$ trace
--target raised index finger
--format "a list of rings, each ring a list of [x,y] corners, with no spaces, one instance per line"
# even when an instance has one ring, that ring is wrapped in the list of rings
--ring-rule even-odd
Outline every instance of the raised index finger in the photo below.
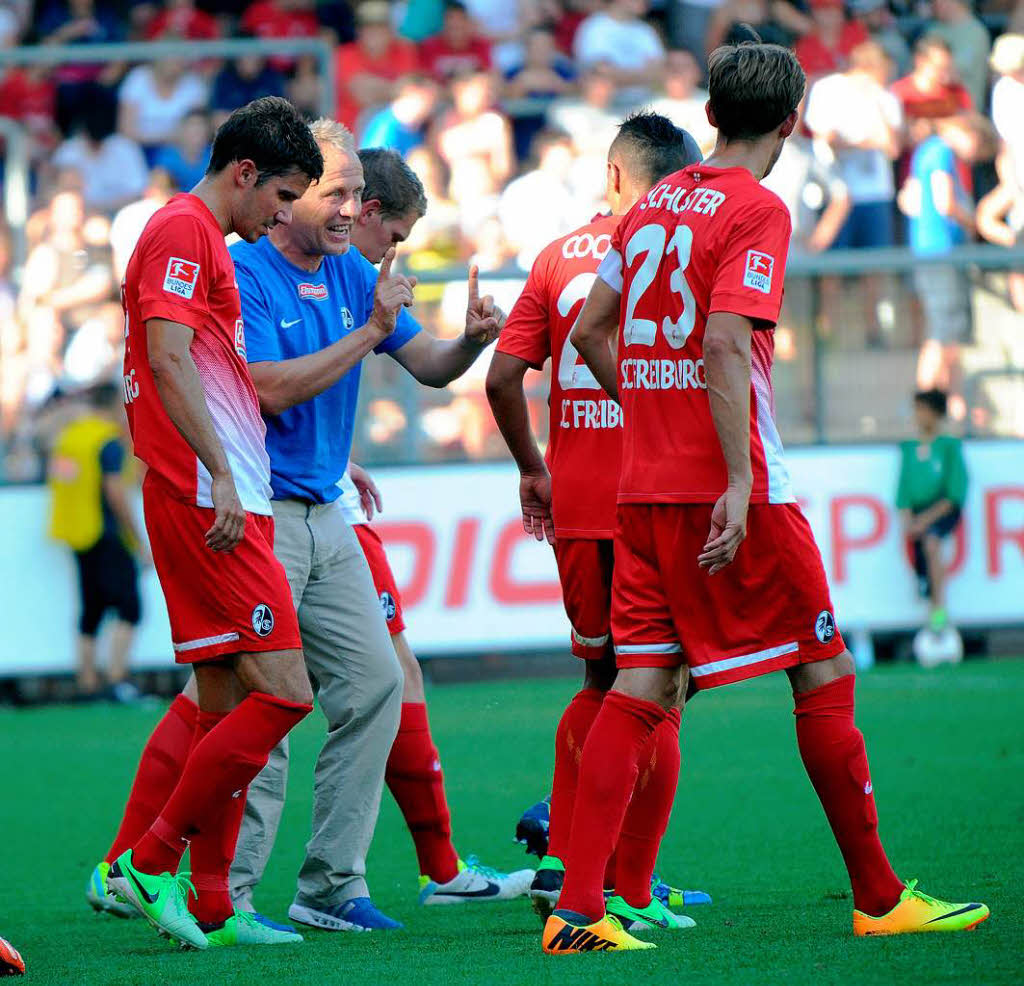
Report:
[[[468,283],[469,297],[469,304],[471,308],[479,300],[479,282],[478,284],[479,269],[477,265],[472,265],[469,271]]]
[[[379,279],[385,279],[390,276],[391,266],[396,254],[395,248],[393,246],[388,249],[381,262],[379,274]]]

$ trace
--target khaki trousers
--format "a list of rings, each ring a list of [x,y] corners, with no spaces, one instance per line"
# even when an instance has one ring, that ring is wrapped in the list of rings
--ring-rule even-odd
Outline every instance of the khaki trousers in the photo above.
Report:
[[[312,832],[298,879],[296,903],[332,906],[369,894],[365,880],[366,858],[378,815],[386,763],[399,725],[403,676],[363,552],[338,503],[320,505],[294,500],[273,501],[275,525],[275,554],[286,570],[299,623],[306,665],[329,731],[315,766]],[[250,785],[230,881],[232,897],[239,906],[251,908],[253,891],[262,877],[274,844],[285,798],[288,758],[287,737],[272,753],[267,766]]]

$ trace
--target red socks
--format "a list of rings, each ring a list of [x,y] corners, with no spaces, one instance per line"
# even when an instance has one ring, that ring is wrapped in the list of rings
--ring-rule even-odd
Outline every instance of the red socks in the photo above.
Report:
[[[265,765],[270,752],[290,730],[310,712],[312,707],[253,691],[199,742],[189,755],[179,782],[156,820],[135,846],[132,859],[138,869],[148,873],[175,872],[189,840],[201,830],[211,835],[235,796],[241,799],[249,783]]]
[[[233,797],[227,808],[205,823],[190,842],[191,879],[197,893],[195,897],[189,896],[188,907],[197,921],[210,924],[218,924],[227,920],[234,912],[228,888],[228,875],[244,810],[246,792],[243,790],[237,797]],[[199,711],[195,741],[196,745],[221,721],[226,717],[226,713],[214,713]]]
[[[570,701],[561,718],[555,735],[555,751],[550,813],[548,854],[564,862],[567,852],[578,785],[579,769],[584,744],[604,700],[604,692],[591,688],[584,688]]]
[[[195,703],[183,695],[178,695],[152,733],[143,751],[118,832],[105,858],[106,862],[111,863],[125,851],[133,846],[148,829],[160,812],[178,781],[192,745],[199,710]]]
[[[422,703],[403,703],[398,733],[392,746],[386,767],[385,780],[401,811],[414,841],[420,872],[438,883],[446,883],[458,874],[458,857],[451,841],[451,824],[438,752],[431,738],[426,705]]]
[[[680,712],[674,708],[669,710],[640,754],[638,775],[635,788],[624,818],[616,852],[617,861],[614,885],[616,892],[633,907],[645,908],[651,901],[651,882],[660,846],[669,822],[678,782],[681,759],[679,742]]]
[[[863,736],[854,724],[854,698],[855,676],[847,675],[813,690],[795,696],[796,731],[800,753],[812,784],[821,802],[842,854],[851,880],[855,908],[870,915],[879,916],[887,912],[898,902],[904,887],[891,868],[877,834],[877,816]]]
[[[596,921],[604,912],[602,884],[607,862],[617,842],[629,801],[637,782],[639,758],[653,731],[668,713],[656,703],[634,698],[613,690],[606,695],[585,744],[582,759],[564,883],[558,909],[574,911]]]

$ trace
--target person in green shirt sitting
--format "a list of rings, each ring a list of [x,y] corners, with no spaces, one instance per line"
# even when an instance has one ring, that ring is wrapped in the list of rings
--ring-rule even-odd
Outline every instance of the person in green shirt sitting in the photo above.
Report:
[[[920,583],[921,592],[930,602],[930,626],[935,630],[941,630],[948,622],[945,606],[946,567],[942,555],[942,540],[952,534],[959,524],[967,489],[967,475],[960,439],[940,433],[947,411],[947,395],[939,389],[918,391],[914,398],[914,414],[919,437],[900,443],[901,463],[897,495],[897,503],[904,532],[912,548],[914,568]]]

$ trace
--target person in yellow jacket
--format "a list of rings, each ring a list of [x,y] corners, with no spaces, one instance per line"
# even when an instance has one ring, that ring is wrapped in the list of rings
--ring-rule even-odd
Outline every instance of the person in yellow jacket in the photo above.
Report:
[[[111,651],[107,671],[110,697],[122,702],[138,698],[138,690],[127,680],[129,655],[141,613],[138,579],[139,566],[148,559],[130,501],[131,468],[126,449],[122,393],[118,387],[106,384],[92,388],[89,408],[62,428],[53,442],[47,481],[51,491],[50,537],[69,545],[77,564],[80,604],[76,681],[80,697],[98,697],[101,683],[96,660],[96,637],[105,613],[113,609],[116,618],[111,635]]]

